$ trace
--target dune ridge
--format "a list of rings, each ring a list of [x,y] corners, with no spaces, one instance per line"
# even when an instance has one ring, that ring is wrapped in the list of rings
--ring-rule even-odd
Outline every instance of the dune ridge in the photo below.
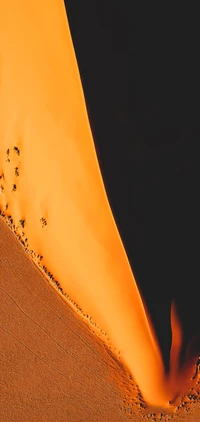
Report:
[[[7,2],[0,5],[0,37],[1,53],[0,76],[0,207],[5,216],[11,219],[17,231],[28,241],[30,249],[38,256],[42,258],[43,265],[50,270],[64,291],[107,333],[113,344],[120,352],[121,358],[131,371],[146,400],[153,405],[167,406],[177,393],[181,393],[192,385],[191,377],[194,372],[196,357],[191,357],[180,374],[173,360],[170,377],[166,376],[161,354],[155,333],[132,272],[109,205],[99,167],[87,114],[84,97],[64,6],[61,0],[35,1],[13,0],[11,10]],[[172,326],[178,327],[178,320],[172,310]]]
[[[54,291],[22,248],[19,241],[5,223],[7,218],[0,216],[0,323],[0,382],[1,396],[0,416],[1,422],[48,421],[96,421],[108,421],[121,422],[133,420],[140,421],[188,421],[195,422],[199,421],[200,399],[199,393],[200,387],[200,381],[189,391],[187,396],[183,397],[175,412],[170,409],[151,409],[145,403],[134,381],[105,343],[94,334],[93,327],[85,323],[62,297]]]

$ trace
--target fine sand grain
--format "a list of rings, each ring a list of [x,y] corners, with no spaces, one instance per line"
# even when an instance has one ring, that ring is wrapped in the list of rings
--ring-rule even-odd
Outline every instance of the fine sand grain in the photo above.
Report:
[[[191,377],[195,369],[196,356],[192,361],[188,360],[185,367],[179,371],[178,366],[179,349],[181,344],[181,331],[174,307],[172,307],[172,355],[169,380],[166,376],[162,357],[155,333],[132,272],[109,205],[100,172],[88,119],[82,88],[65,10],[62,0],[12,0],[12,8],[8,2],[0,2],[0,200],[1,214],[15,232],[27,252],[55,284],[60,284],[60,293],[64,292],[73,305],[77,304],[93,323],[97,332],[97,324],[100,328],[99,335],[108,334],[105,339],[120,360],[130,371],[141,390],[144,398],[153,405],[168,406],[170,401],[179,393],[187,392],[192,385]],[[29,312],[36,312],[37,318],[42,317],[42,324],[49,324],[50,320],[43,309],[37,311],[39,290],[36,295],[27,299],[24,288],[19,289],[18,281],[11,281],[12,267],[9,273],[0,282],[10,283],[8,306],[10,310],[6,315],[13,324],[14,333],[19,330],[14,308],[20,313],[22,308],[13,302],[14,293],[22,294]],[[8,258],[18,266],[18,276],[30,283],[29,292],[36,277],[22,276],[27,264],[19,266],[18,259]],[[51,326],[53,333],[57,335],[55,321]],[[4,274],[9,264],[2,261]],[[67,337],[64,329],[62,336]],[[24,330],[20,335],[26,335]],[[19,346],[13,345],[13,350]],[[23,322],[20,326],[25,329]]]
[[[61,422],[107,422],[142,421],[146,420],[155,421],[186,421],[195,422],[199,421],[200,409],[200,383],[195,386],[182,400],[179,407],[175,408],[173,412],[161,409],[156,412],[145,405],[138,389],[128,373],[101,339],[94,333],[92,325],[88,326],[66,300],[61,297],[38,270],[10,230],[0,217],[0,346],[0,359],[1,363],[0,380],[0,402],[0,422],[49,422],[57,420]]]

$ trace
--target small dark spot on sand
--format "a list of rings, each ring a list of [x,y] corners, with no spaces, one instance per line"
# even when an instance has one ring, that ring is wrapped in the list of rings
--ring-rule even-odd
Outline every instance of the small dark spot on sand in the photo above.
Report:
[[[18,177],[19,176],[19,172],[18,167],[15,167],[15,176]]]
[[[24,219],[20,219],[19,222],[22,228],[23,227],[24,229],[25,224],[25,220]]]
[[[18,157],[20,154],[20,149],[19,151],[18,147],[14,146],[13,150],[17,153]]]
[[[40,220],[42,224],[42,227],[47,226],[47,222],[45,218],[43,216]]]

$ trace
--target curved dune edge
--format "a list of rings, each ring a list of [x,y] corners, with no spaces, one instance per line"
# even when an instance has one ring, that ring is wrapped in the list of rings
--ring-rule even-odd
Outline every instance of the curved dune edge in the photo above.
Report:
[[[200,382],[184,397],[173,413],[171,409],[152,409],[146,406],[136,385],[112,353],[93,332],[93,328],[86,325],[71,308],[51,287],[22,249],[18,241],[0,218],[0,337],[1,351],[0,355],[1,415],[1,422],[48,421],[92,421],[96,422],[106,421],[123,422],[133,420],[138,422],[148,420],[155,421],[183,421],[198,422],[200,407]]]
[[[171,380],[166,379],[162,358],[154,331],[146,312],[113,218],[102,181],[89,124],[79,75],[64,6],[61,0],[26,1],[12,0],[12,10],[7,2],[0,5],[0,39],[1,51],[0,76],[0,206],[4,214],[12,219],[15,229],[24,233],[30,248],[36,255],[43,256],[43,265],[50,270],[63,289],[108,335],[133,375],[146,400],[153,405],[167,406],[177,393],[177,383],[180,391],[190,386],[190,379],[194,371],[195,359],[180,375],[175,369]],[[172,324],[178,325],[176,318]]]

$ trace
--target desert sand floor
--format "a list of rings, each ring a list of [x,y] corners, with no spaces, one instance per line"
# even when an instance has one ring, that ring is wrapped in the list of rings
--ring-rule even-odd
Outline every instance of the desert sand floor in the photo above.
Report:
[[[172,307],[172,343],[170,361],[170,375],[166,377],[164,364],[156,335],[132,271],[109,204],[99,166],[90,126],[79,73],[63,0],[32,0],[28,2],[24,0],[13,0],[11,9],[8,2],[0,3],[0,47],[1,51],[0,98],[0,209],[23,238],[24,247],[28,241],[29,248],[36,254],[35,258],[43,256],[43,269],[47,269],[59,283],[63,290],[110,338],[115,349],[119,350],[121,356],[140,387],[145,400],[153,405],[169,406],[169,402],[192,386],[191,378],[194,372],[197,358],[187,359],[180,373],[178,363],[179,350],[181,346],[181,328]]]
[[[182,401],[172,414],[169,410],[155,410],[145,406],[138,389],[129,375],[103,340],[94,333],[93,327],[88,325],[71,306],[64,297],[51,286],[26,253],[17,238],[0,217],[0,292],[1,296],[0,321],[0,357],[1,361],[0,382],[1,395],[0,418],[1,422],[44,422],[57,421],[61,422],[130,421],[186,421],[195,422],[199,421],[200,409],[200,380],[196,385]]]

